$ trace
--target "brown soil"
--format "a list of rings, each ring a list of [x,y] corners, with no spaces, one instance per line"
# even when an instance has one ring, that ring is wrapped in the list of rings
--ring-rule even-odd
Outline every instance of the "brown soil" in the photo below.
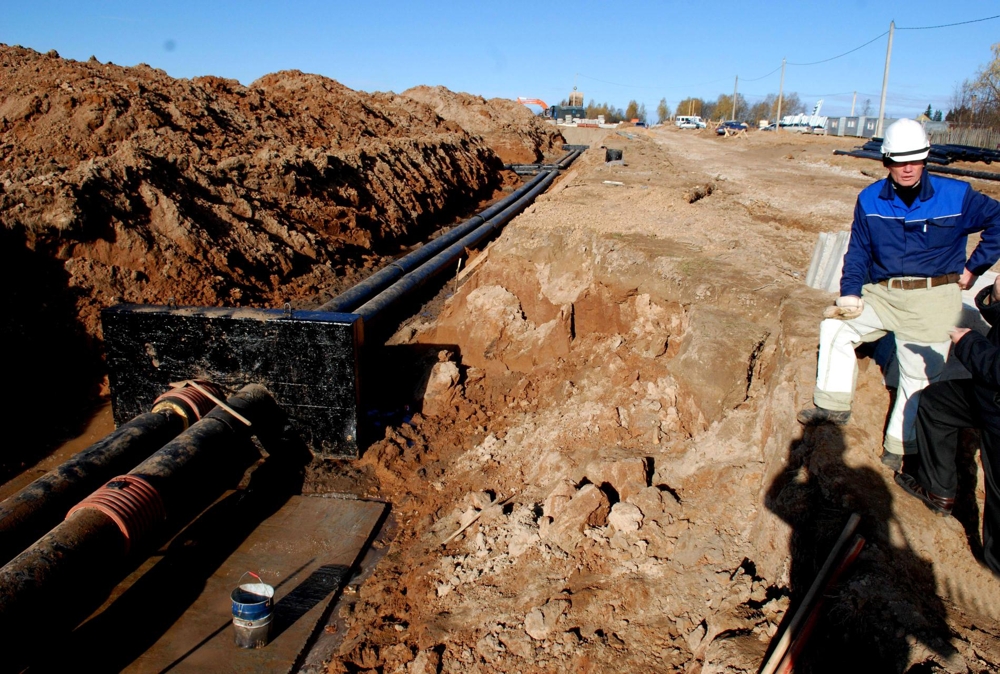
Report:
[[[426,354],[422,413],[389,428],[352,470],[352,479],[393,504],[398,531],[383,561],[338,612],[339,645],[330,672],[756,671],[779,624],[808,587],[851,512],[860,512],[867,544],[848,577],[829,598],[799,671],[995,671],[1000,661],[1000,583],[976,559],[982,498],[981,470],[969,454],[965,502],[957,519],[942,520],[902,493],[877,458],[890,398],[876,366],[863,359],[855,415],[847,428],[803,432],[793,415],[811,399],[818,320],[830,296],[802,284],[817,233],[849,227],[856,193],[882,172],[874,162],[832,156],[831,150],[858,144],[852,139],[759,134],[733,140],[669,128],[626,136],[568,129],[567,140],[592,146],[552,190],[505,230],[435,320],[418,317],[400,329],[388,348]],[[343,467],[314,467],[311,484],[318,490],[342,483]],[[624,149],[626,166],[606,166],[602,145]],[[997,197],[996,186],[976,185]]]
[[[357,93],[328,78],[291,71],[269,74],[247,87],[212,76],[180,81],[145,65],[129,69],[92,60],[83,63],[0,44],[0,229],[4,286],[10,299],[2,333],[8,348],[19,356],[14,378],[28,386],[13,416],[31,415],[36,401],[59,390],[72,401],[92,394],[100,381],[99,310],[119,301],[154,304],[279,306],[286,301],[316,303],[359,280],[393,253],[468,212],[505,186],[500,159],[514,143],[533,158],[560,146],[558,133],[524,123],[524,109],[434,90],[432,100],[458,100],[488,114],[471,133],[409,96]],[[0,475],[12,459],[0,458]]]
[[[831,155],[857,140],[759,133],[728,139],[672,128],[617,133],[567,129],[567,141],[592,148],[474,261],[475,268],[402,327],[372,358],[393,375],[392,393],[379,400],[383,431],[358,462],[314,462],[308,472],[308,491],[349,491],[391,502],[394,536],[372,574],[341,602],[327,631],[335,633],[330,672],[754,672],[789,608],[803,595],[850,512],[862,514],[866,548],[826,604],[799,671],[995,672],[1000,664],[1000,584],[977,560],[983,494],[981,469],[968,451],[963,499],[952,519],[938,519],[899,490],[877,459],[890,398],[877,368],[862,360],[856,408],[849,426],[803,432],[793,414],[811,399],[818,320],[830,296],[802,284],[817,232],[848,228],[857,191],[882,174],[876,163]],[[11,413],[21,419],[55,392],[70,411],[82,407],[100,376],[98,311],[114,301],[236,305],[315,304],[514,182],[499,171],[502,161],[535,161],[552,152],[562,140],[515,105],[420,86],[401,95],[356,93],[326,78],[294,72],[270,74],[248,87],[215,78],[176,80],[148,67],[124,68],[0,46],[0,214],[5,288],[14,301],[2,328],[26,402]],[[604,145],[624,150],[625,164],[604,164]],[[25,455],[15,455],[0,470],[10,472]],[[996,198],[1000,187],[975,184]]]
[[[456,93],[440,86],[435,87],[419,86],[404,91],[403,95],[427,105],[443,118],[457,123],[470,134],[481,136],[505,163],[533,163],[542,161],[546,155],[557,153],[561,148],[562,140],[552,127],[539,120],[528,108],[512,100],[496,98],[488,100],[465,93]]]

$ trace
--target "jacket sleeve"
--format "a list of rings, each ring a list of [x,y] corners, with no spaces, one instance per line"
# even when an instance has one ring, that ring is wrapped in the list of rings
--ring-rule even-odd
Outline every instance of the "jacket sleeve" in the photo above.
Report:
[[[1000,348],[994,346],[988,338],[975,331],[970,331],[960,339],[954,347],[954,354],[971,374],[975,382],[996,390],[1000,390]]]
[[[856,204],[851,231],[851,238],[845,254],[840,286],[841,296],[852,295],[860,297],[863,284],[868,282],[871,262],[870,247],[870,235],[867,218],[864,213],[859,199]]]
[[[1000,257],[1000,202],[970,188],[963,201],[962,211],[967,217],[966,233],[981,232],[981,240],[966,264],[966,268],[975,274],[980,275],[991,267]]]
[[[975,297],[975,303],[983,318],[992,326],[997,326],[1000,322],[1000,302],[994,302],[988,305],[984,302],[992,291],[993,286],[991,285],[980,290]]]

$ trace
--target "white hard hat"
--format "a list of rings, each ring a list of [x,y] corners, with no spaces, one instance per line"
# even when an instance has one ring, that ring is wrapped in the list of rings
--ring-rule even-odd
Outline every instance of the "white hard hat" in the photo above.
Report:
[[[906,162],[924,160],[928,157],[930,144],[923,127],[919,122],[911,119],[900,119],[889,126],[886,130],[881,148],[884,159],[895,162]]]

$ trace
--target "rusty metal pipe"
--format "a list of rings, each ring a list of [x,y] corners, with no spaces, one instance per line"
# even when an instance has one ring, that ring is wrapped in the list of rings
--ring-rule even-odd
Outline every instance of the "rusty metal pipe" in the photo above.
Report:
[[[129,541],[113,519],[99,510],[87,508],[73,512],[69,517],[0,569],[0,634],[4,635],[4,665],[21,666],[53,639],[56,629],[71,629],[99,606],[113,586],[122,580],[138,556],[135,550],[146,551],[196,514],[241,476],[261,456],[250,440],[251,431],[259,437],[269,437],[281,419],[280,409],[263,386],[249,385],[226,401],[227,405],[253,424],[251,428],[219,406],[132,470],[129,475],[140,477],[156,488],[166,509],[167,524],[146,541]]]
[[[186,425],[185,419],[171,410],[155,413],[148,413],[138,416],[56,468],[37,479],[0,503],[0,565],[5,564],[63,519],[68,509],[113,476],[128,470],[181,433]]]

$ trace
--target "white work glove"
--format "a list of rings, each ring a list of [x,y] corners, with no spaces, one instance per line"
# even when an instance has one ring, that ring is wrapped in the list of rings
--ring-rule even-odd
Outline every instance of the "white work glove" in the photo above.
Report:
[[[827,307],[824,311],[824,318],[847,320],[858,318],[861,314],[864,308],[864,302],[862,298],[851,295],[838,297],[834,306]]]

